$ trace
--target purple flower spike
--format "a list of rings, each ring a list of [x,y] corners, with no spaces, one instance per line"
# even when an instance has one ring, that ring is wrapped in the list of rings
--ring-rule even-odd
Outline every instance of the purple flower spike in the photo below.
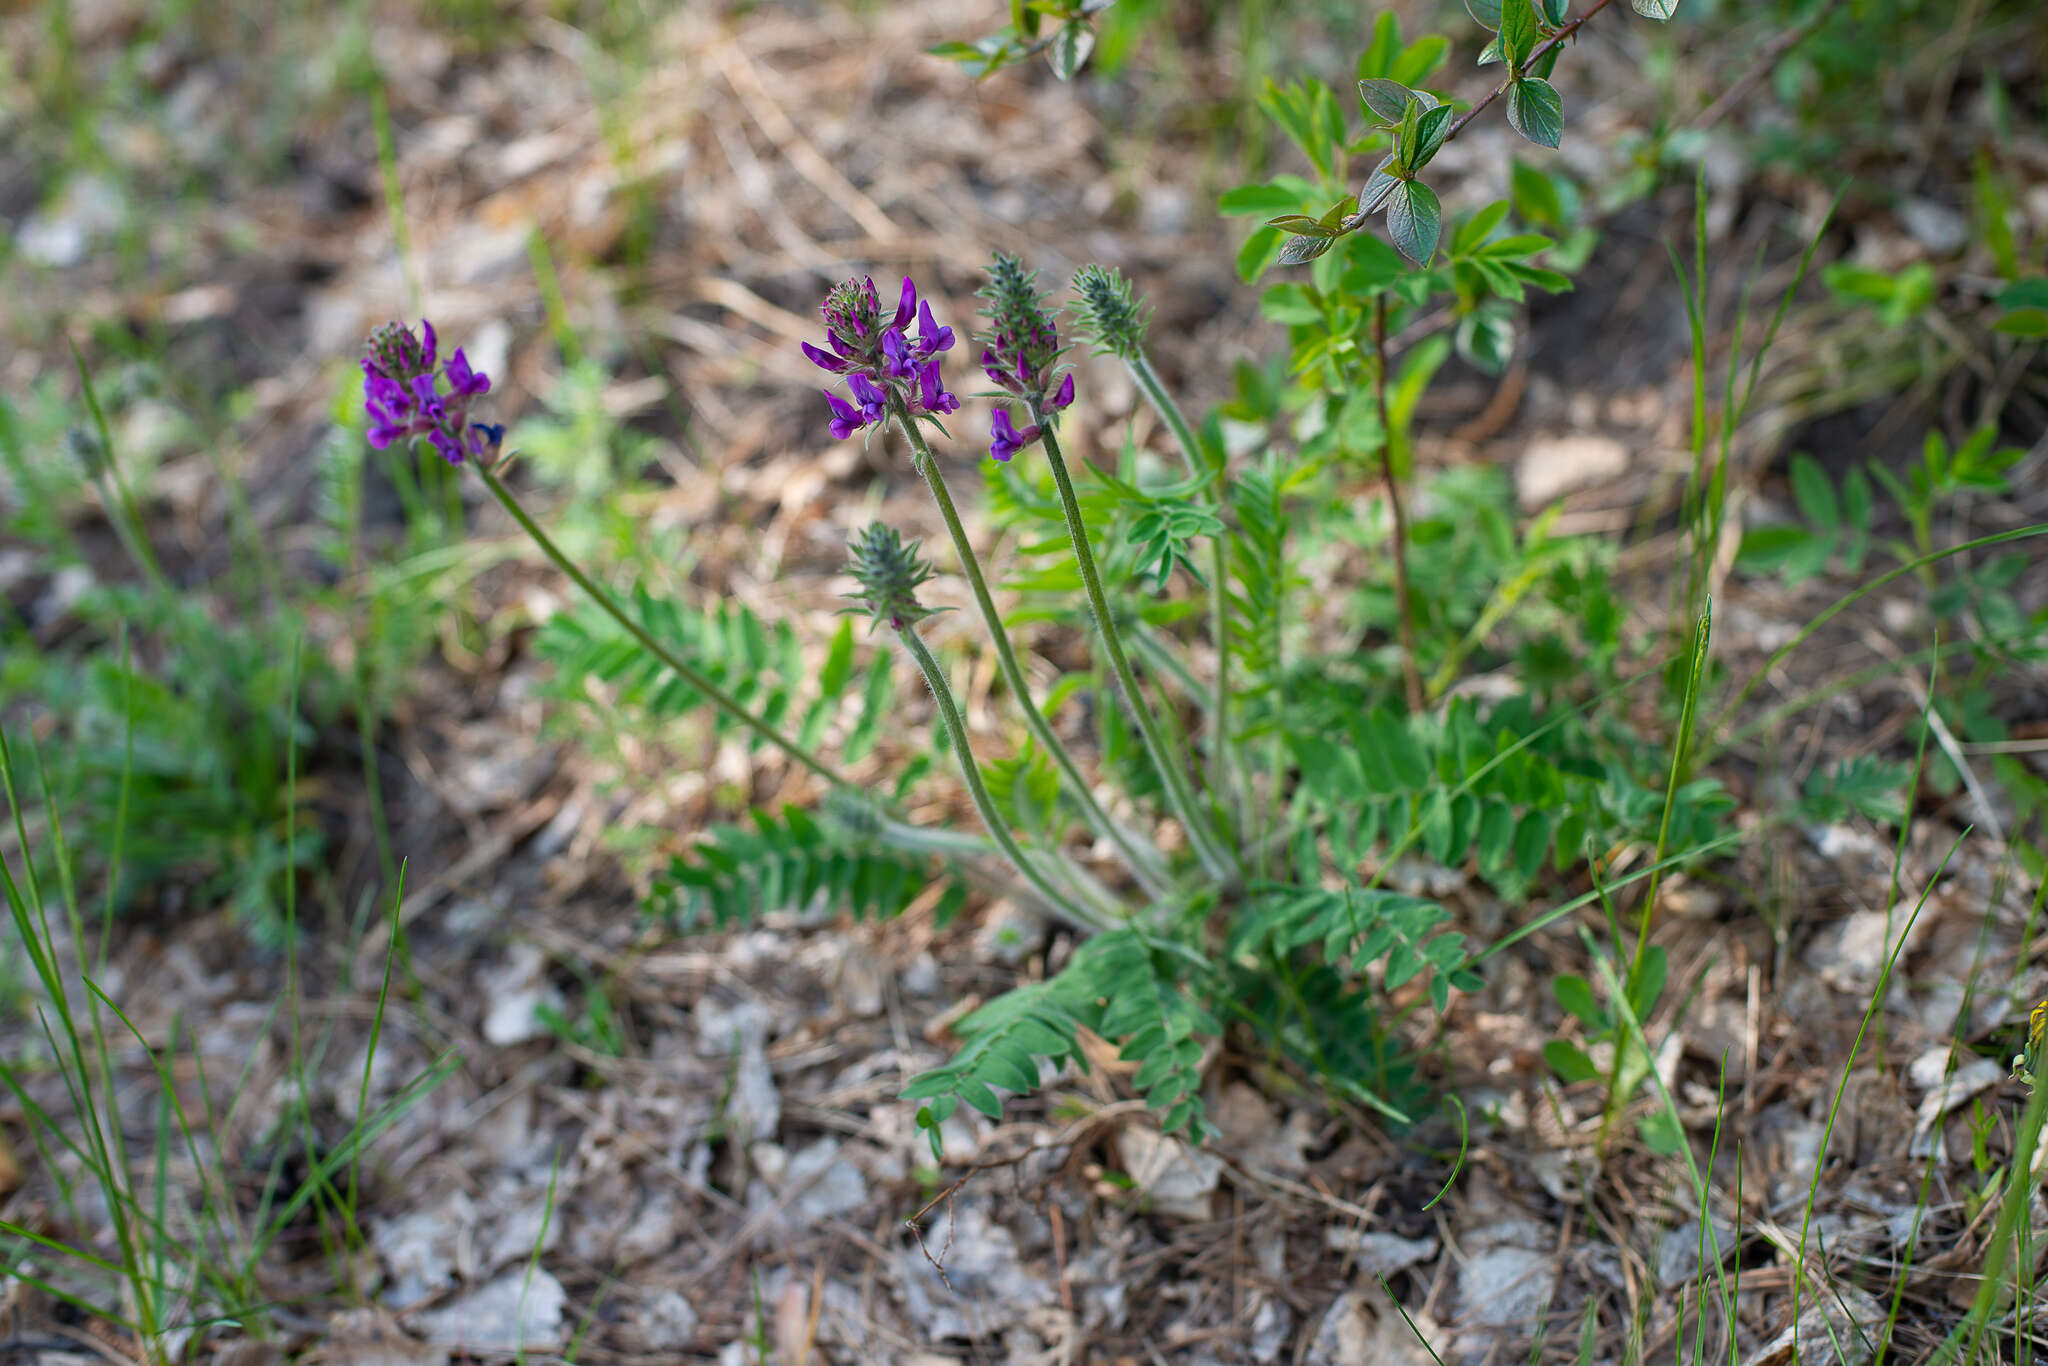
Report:
[[[892,413],[903,420],[958,411],[960,401],[945,389],[936,354],[953,345],[953,330],[941,325],[911,279],[905,276],[892,313],[883,313],[878,291],[870,277],[856,277],[835,287],[820,306],[830,350],[805,342],[801,350],[818,367],[846,377],[848,398],[827,394],[832,412],[830,431],[839,440],[867,426],[884,422]]]
[[[379,328],[370,338],[361,365],[364,375],[364,408],[369,421],[366,436],[379,449],[421,436],[445,459],[459,465],[467,458],[487,460],[495,455],[502,440],[502,427],[468,420],[471,402],[491,389],[488,375],[472,367],[462,349],[457,348],[444,366],[438,365],[438,339],[432,324],[422,319],[420,337],[397,322]],[[439,391],[439,380],[446,378],[448,393]]]
[[[998,408],[995,413],[991,425],[992,440],[990,450],[991,456],[998,461],[1007,462],[1019,451],[1037,441],[1041,434],[1041,428],[1035,423],[1020,431],[1015,427],[1007,408]]]
[[[1064,350],[1060,343],[1054,313],[1046,310],[1043,293],[1036,288],[1034,272],[1027,271],[1016,257],[997,252],[989,269],[989,284],[979,293],[989,304],[982,311],[989,320],[980,361],[989,378],[1005,392],[1025,402],[1027,415],[1041,418],[1070,406],[1075,398],[1075,377],[1059,364]],[[994,451],[999,460],[1039,437],[1036,424],[1014,442],[1004,437],[1015,426],[1003,417]]]

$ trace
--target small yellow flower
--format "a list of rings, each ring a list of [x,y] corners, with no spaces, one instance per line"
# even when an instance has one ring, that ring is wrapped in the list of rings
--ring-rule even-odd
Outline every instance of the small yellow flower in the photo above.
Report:
[[[2031,1089],[2042,1064],[2044,1038],[2048,1038],[2048,1000],[2043,1000],[2034,1007],[2030,1015],[2028,1032],[2024,1050],[2013,1059],[2013,1078],[2025,1082]]]

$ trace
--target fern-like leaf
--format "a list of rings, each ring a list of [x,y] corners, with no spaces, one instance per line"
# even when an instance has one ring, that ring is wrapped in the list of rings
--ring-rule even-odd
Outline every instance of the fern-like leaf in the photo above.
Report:
[[[864,678],[855,666],[855,638],[851,621],[842,622],[820,667],[807,664],[795,628],[787,621],[770,624],[744,606],[729,601],[703,612],[636,585],[626,600],[629,609],[647,631],[772,725],[783,726],[793,720],[805,744],[815,746],[844,699],[858,692],[861,706],[846,747],[851,760],[871,746],[887,720],[894,696],[888,674],[888,653],[879,651]],[[538,652],[556,666],[550,694],[576,702],[587,701],[592,681],[605,685],[614,710],[636,711],[657,722],[671,721],[704,705],[706,698],[646,652],[601,610],[588,603],[550,618],[537,641]],[[745,733],[751,745],[763,743],[751,732],[742,732],[722,711],[704,711],[716,734]]]
[[[1173,969],[1171,958],[1158,952],[1143,934],[1133,929],[1119,929],[1095,937],[1081,947],[1068,971],[1084,972],[1095,980],[1104,1006],[1090,1022],[1098,1034],[1121,1044],[1120,1059],[1139,1064],[1132,1083],[1153,1110],[1162,1111],[1161,1128],[1168,1135],[1184,1129],[1190,1142],[1199,1143],[1209,1134],[1200,1093],[1203,1039],[1216,1037],[1221,1028],[1212,1012],[1190,993]]]
[[[954,1024],[954,1032],[964,1043],[948,1063],[914,1077],[902,1093],[904,1099],[925,1101],[917,1113],[917,1122],[925,1131],[935,1160],[942,1157],[941,1127],[963,1101],[992,1120],[1000,1117],[1002,1106],[994,1088],[1022,1095],[1038,1088],[1038,1059],[1059,1064],[1071,1058],[1085,1070],[1085,1059],[1078,1047],[1079,1014],[1093,1003],[1089,974],[1070,963],[1065,971],[1050,980],[1017,988],[987,1003]]]
[[[930,884],[929,861],[856,839],[794,807],[785,807],[779,818],[755,811],[752,826],[728,825],[710,829],[689,852],[677,856],[656,880],[645,905],[650,912],[687,928],[708,922],[721,929],[748,924],[773,911],[805,909],[816,902],[851,912],[857,918],[885,918],[899,913]],[[965,894],[959,884],[951,884],[945,896],[956,903]],[[941,906],[940,915],[949,915],[954,907]]]
[[[1384,958],[1386,990],[1393,991],[1421,977],[1439,1014],[1447,1009],[1451,989],[1474,991],[1482,984],[1476,974],[1460,968],[1467,956],[1463,934],[1441,931],[1452,917],[1435,902],[1383,889],[1348,887],[1334,891],[1314,887],[1286,886],[1267,889],[1248,910],[1239,937],[1254,947],[1265,941],[1282,952],[1320,941],[1324,960],[1333,965],[1348,961],[1355,972]]]

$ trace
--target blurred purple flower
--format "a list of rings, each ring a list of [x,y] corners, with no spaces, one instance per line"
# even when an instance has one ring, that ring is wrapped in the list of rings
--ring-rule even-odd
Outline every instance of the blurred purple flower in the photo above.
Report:
[[[367,436],[373,447],[383,449],[395,442],[423,436],[443,458],[455,464],[494,457],[502,440],[503,427],[469,420],[470,401],[490,391],[489,375],[472,368],[460,347],[437,372],[438,341],[431,323],[422,319],[420,337],[403,324],[391,323],[377,329],[369,339],[360,365],[364,373],[364,408],[369,421]],[[437,380],[446,378],[449,392],[440,393]]]

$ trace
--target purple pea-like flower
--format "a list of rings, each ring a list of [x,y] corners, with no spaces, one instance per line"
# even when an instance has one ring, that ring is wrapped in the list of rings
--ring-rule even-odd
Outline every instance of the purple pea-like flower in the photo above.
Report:
[[[859,403],[864,420],[868,422],[880,421],[887,413],[888,391],[874,382],[866,374],[856,373],[850,379],[849,386]]]
[[[360,364],[364,374],[364,408],[369,421],[367,436],[373,446],[382,450],[394,442],[423,436],[443,458],[454,464],[493,458],[502,442],[503,427],[468,420],[471,402],[491,389],[488,375],[472,367],[460,347],[453,352],[445,366],[438,366],[438,339],[430,322],[422,319],[420,338],[402,324],[389,323],[372,334]],[[448,381],[448,393],[439,392],[438,380]]]
[[[949,413],[959,410],[959,401],[955,396],[945,391],[941,386],[939,361],[934,357],[919,368],[920,399],[927,412]]]
[[[834,439],[845,440],[867,424],[867,419],[860,409],[842,399],[828,390],[824,394],[833,414],[829,426]]]
[[[919,356],[928,356],[936,352],[950,350],[954,341],[953,329],[937,324],[927,300],[919,303],[918,320],[920,336],[917,346]]]
[[[801,346],[804,353],[812,362],[821,368],[836,374],[846,374],[851,368],[851,362],[843,357],[836,356],[808,342],[803,342]]]
[[[472,370],[461,348],[456,348],[444,372],[454,394],[466,396],[480,395],[489,391],[490,381],[488,375]]]
[[[898,378],[908,377],[912,372],[912,365],[908,343],[899,329],[892,327],[883,333],[882,346],[885,368],[890,376]]]
[[[905,418],[957,412],[959,400],[944,389],[936,354],[953,346],[953,330],[940,325],[908,276],[904,278],[892,315],[882,314],[879,292],[870,277],[845,281],[831,291],[821,308],[829,349],[803,342],[804,355],[823,370],[845,377],[851,401],[826,393],[831,413],[829,428],[835,439],[845,439],[864,427],[885,421],[892,411]],[[918,334],[914,341],[908,331],[914,323]]]
[[[1021,430],[1015,428],[1008,408],[998,408],[992,418],[991,427],[992,438],[990,450],[991,456],[998,461],[1007,462],[1019,451],[1036,442],[1042,434],[1041,426],[1034,423]]]

